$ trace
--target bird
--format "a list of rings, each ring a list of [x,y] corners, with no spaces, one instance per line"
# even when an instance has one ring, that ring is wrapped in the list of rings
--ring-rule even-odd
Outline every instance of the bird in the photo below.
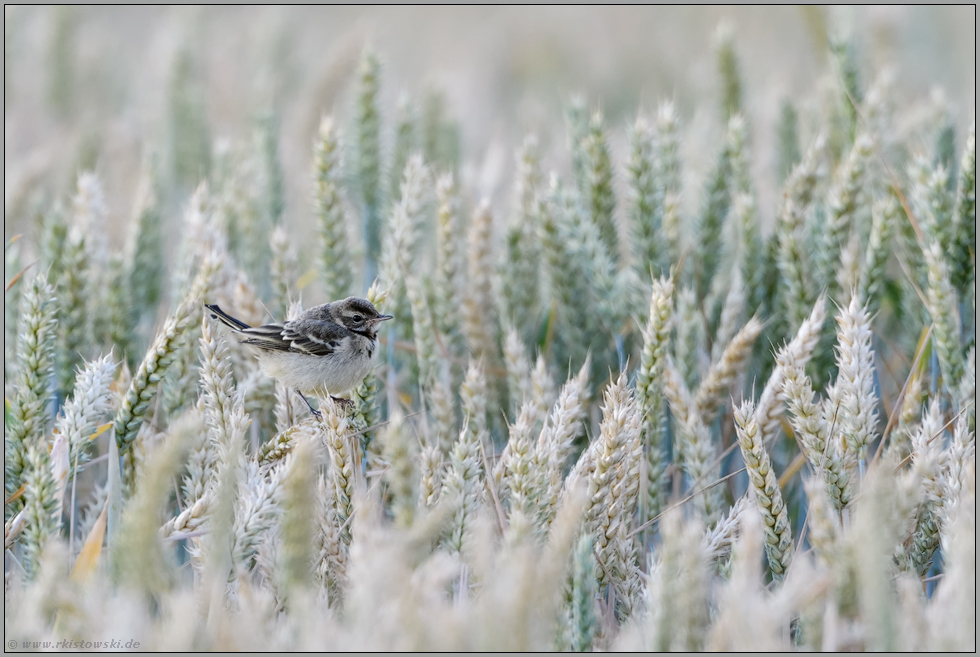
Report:
[[[328,395],[335,401],[347,407],[354,406],[352,401],[337,396],[355,389],[371,370],[373,357],[377,351],[379,324],[394,317],[379,313],[372,303],[363,298],[350,297],[312,307],[290,321],[253,327],[226,313],[217,304],[204,304],[213,319],[219,320],[242,338],[240,342],[252,348],[264,373],[297,392],[317,419],[322,418],[321,413],[312,407],[305,394]]]

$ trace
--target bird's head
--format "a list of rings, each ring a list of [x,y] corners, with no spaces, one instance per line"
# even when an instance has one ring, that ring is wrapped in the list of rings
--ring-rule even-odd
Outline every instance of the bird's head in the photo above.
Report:
[[[392,315],[381,315],[373,305],[364,298],[349,297],[332,305],[336,307],[332,309],[335,320],[350,330],[360,333],[366,333],[373,337],[376,333],[378,325],[385,320],[392,319]]]

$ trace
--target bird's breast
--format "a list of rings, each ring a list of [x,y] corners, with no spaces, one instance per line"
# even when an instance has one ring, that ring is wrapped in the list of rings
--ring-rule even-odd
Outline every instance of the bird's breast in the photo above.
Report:
[[[348,338],[343,340],[334,352],[324,356],[320,356],[291,352],[264,352],[259,355],[260,364],[265,373],[279,380],[288,387],[297,388],[304,392],[321,394],[325,391],[335,395],[345,393],[357,387],[372,369],[372,359],[377,343],[363,338],[355,339]]]

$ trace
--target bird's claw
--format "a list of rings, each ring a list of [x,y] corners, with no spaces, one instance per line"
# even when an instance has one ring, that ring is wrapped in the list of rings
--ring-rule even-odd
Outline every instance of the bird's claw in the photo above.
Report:
[[[323,417],[323,416],[322,412],[316,409],[315,409],[310,408],[311,412],[314,418],[315,417],[317,421],[322,421]]]
[[[332,396],[331,395],[331,399],[336,403],[343,407],[347,411],[353,411],[355,407],[353,400]]]

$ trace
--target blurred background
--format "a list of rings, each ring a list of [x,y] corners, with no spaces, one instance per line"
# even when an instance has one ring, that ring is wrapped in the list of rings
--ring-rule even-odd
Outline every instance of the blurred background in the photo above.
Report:
[[[716,46],[719,30],[731,32],[743,84],[742,97],[749,128],[752,165],[763,223],[770,226],[779,190],[777,127],[787,106],[796,112],[803,148],[816,136],[825,104],[840,102],[829,38],[848,41],[863,88],[883,80],[902,112],[898,139],[916,140],[916,131],[945,114],[960,140],[976,110],[975,7],[762,8],[658,7],[411,8],[381,7],[205,8],[5,7],[5,234],[29,230],[32,217],[56,200],[69,201],[79,171],[95,170],[104,185],[112,246],[123,246],[143,166],[152,160],[162,182],[166,215],[180,214],[197,179],[214,173],[216,154],[229,144],[265,141],[281,167],[285,196],[282,217],[293,236],[310,225],[312,144],[321,114],[334,113],[343,126],[351,124],[358,60],[366,47],[381,58],[380,99],[383,152],[392,151],[400,115],[415,111],[422,122],[451,131],[441,142],[472,200],[489,197],[500,217],[509,204],[514,150],[528,131],[539,135],[546,170],[568,171],[569,159],[563,110],[577,94],[604,113],[616,163],[626,159],[626,128],[640,112],[654,112],[662,99],[675,101],[683,128],[684,206],[694,208],[723,131]],[[930,151],[932,135],[923,135],[923,151]]]

